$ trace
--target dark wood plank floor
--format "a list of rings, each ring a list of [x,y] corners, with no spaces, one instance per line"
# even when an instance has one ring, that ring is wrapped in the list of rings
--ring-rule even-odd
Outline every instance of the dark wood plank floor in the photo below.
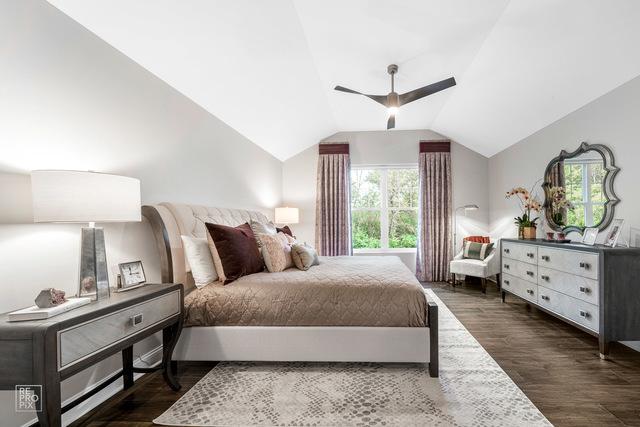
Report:
[[[502,304],[495,286],[490,286],[487,295],[480,294],[479,286],[467,285],[454,291],[447,285],[433,285],[434,290],[472,334],[552,423],[557,426],[612,426],[621,425],[640,426],[640,354],[620,344],[612,346],[611,360],[603,361],[599,359],[596,339],[536,309],[513,297],[507,297],[507,304]],[[186,363],[180,365],[179,378],[183,388],[178,394],[170,390],[158,373],[143,376],[131,389],[121,393],[73,424],[75,426],[151,426],[151,420],[163,412],[213,367],[213,363]]]

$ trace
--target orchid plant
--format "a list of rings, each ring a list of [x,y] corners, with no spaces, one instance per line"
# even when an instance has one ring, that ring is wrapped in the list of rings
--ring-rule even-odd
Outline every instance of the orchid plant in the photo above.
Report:
[[[532,218],[532,212],[540,213],[542,205],[535,194],[532,196],[533,188],[530,191],[523,187],[515,187],[506,193],[506,198],[516,197],[523,212],[521,216],[514,218],[516,224],[519,228],[528,227],[535,227],[539,217]]]
[[[571,209],[574,207],[571,201],[567,200],[566,195],[566,188],[559,186],[555,186],[548,189],[551,201],[552,218],[555,223],[560,226],[564,226],[564,214],[567,209]]]

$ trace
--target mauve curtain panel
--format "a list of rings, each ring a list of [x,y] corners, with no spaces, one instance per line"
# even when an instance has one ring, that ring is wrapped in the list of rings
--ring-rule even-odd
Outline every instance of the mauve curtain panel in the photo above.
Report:
[[[452,191],[450,141],[421,141],[419,157],[419,193],[418,234],[416,266],[416,277],[422,281],[446,281],[449,277],[449,266],[452,256]]]
[[[350,161],[348,144],[320,144],[317,175],[316,212],[316,247],[320,255],[329,256],[352,255],[350,219]]]

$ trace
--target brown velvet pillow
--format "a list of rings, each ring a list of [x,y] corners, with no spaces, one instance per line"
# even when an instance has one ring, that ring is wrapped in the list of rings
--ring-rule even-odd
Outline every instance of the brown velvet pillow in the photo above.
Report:
[[[205,223],[207,230],[214,244],[223,270],[224,284],[227,284],[243,276],[255,273],[261,272],[264,266],[253,231],[248,223],[243,224],[237,227],[231,227],[217,224]],[[212,253],[215,262],[216,254]]]
[[[294,237],[292,231],[288,225],[283,226],[285,227],[280,228],[278,227],[276,228],[277,232],[282,232],[292,237]]]

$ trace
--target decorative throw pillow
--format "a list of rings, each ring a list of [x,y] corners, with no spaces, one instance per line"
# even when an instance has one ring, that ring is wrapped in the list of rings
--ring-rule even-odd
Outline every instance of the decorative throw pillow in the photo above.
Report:
[[[493,243],[480,243],[468,241],[464,241],[463,257],[468,259],[472,259],[483,260],[490,254],[493,247]]]
[[[291,255],[294,263],[297,268],[304,271],[308,270],[311,266],[320,264],[316,250],[310,246],[306,244],[299,244],[297,243],[292,246],[291,251]]]
[[[233,227],[217,224],[205,223],[212,244],[210,244],[211,252],[218,275],[225,285],[243,276],[255,273],[261,272],[264,267],[253,231],[248,223]]]
[[[250,225],[253,232],[257,242],[258,248],[261,248],[262,243],[259,237],[264,234],[269,235],[276,235],[278,231],[275,225],[271,222],[266,223],[262,223],[257,221],[251,220]]]
[[[270,273],[283,271],[288,268],[293,267],[293,263],[291,255],[291,247],[288,242],[286,235],[283,233],[279,233],[275,235],[264,234],[260,236],[262,243],[262,253],[265,265]]]
[[[279,228],[280,227],[275,228],[277,229],[277,232],[282,232],[287,235],[293,237],[294,237],[293,233],[289,226],[288,225],[284,225],[286,226]]]
[[[181,235],[186,256],[196,287],[201,288],[213,282],[218,281],[218,277],[207,239]]]

